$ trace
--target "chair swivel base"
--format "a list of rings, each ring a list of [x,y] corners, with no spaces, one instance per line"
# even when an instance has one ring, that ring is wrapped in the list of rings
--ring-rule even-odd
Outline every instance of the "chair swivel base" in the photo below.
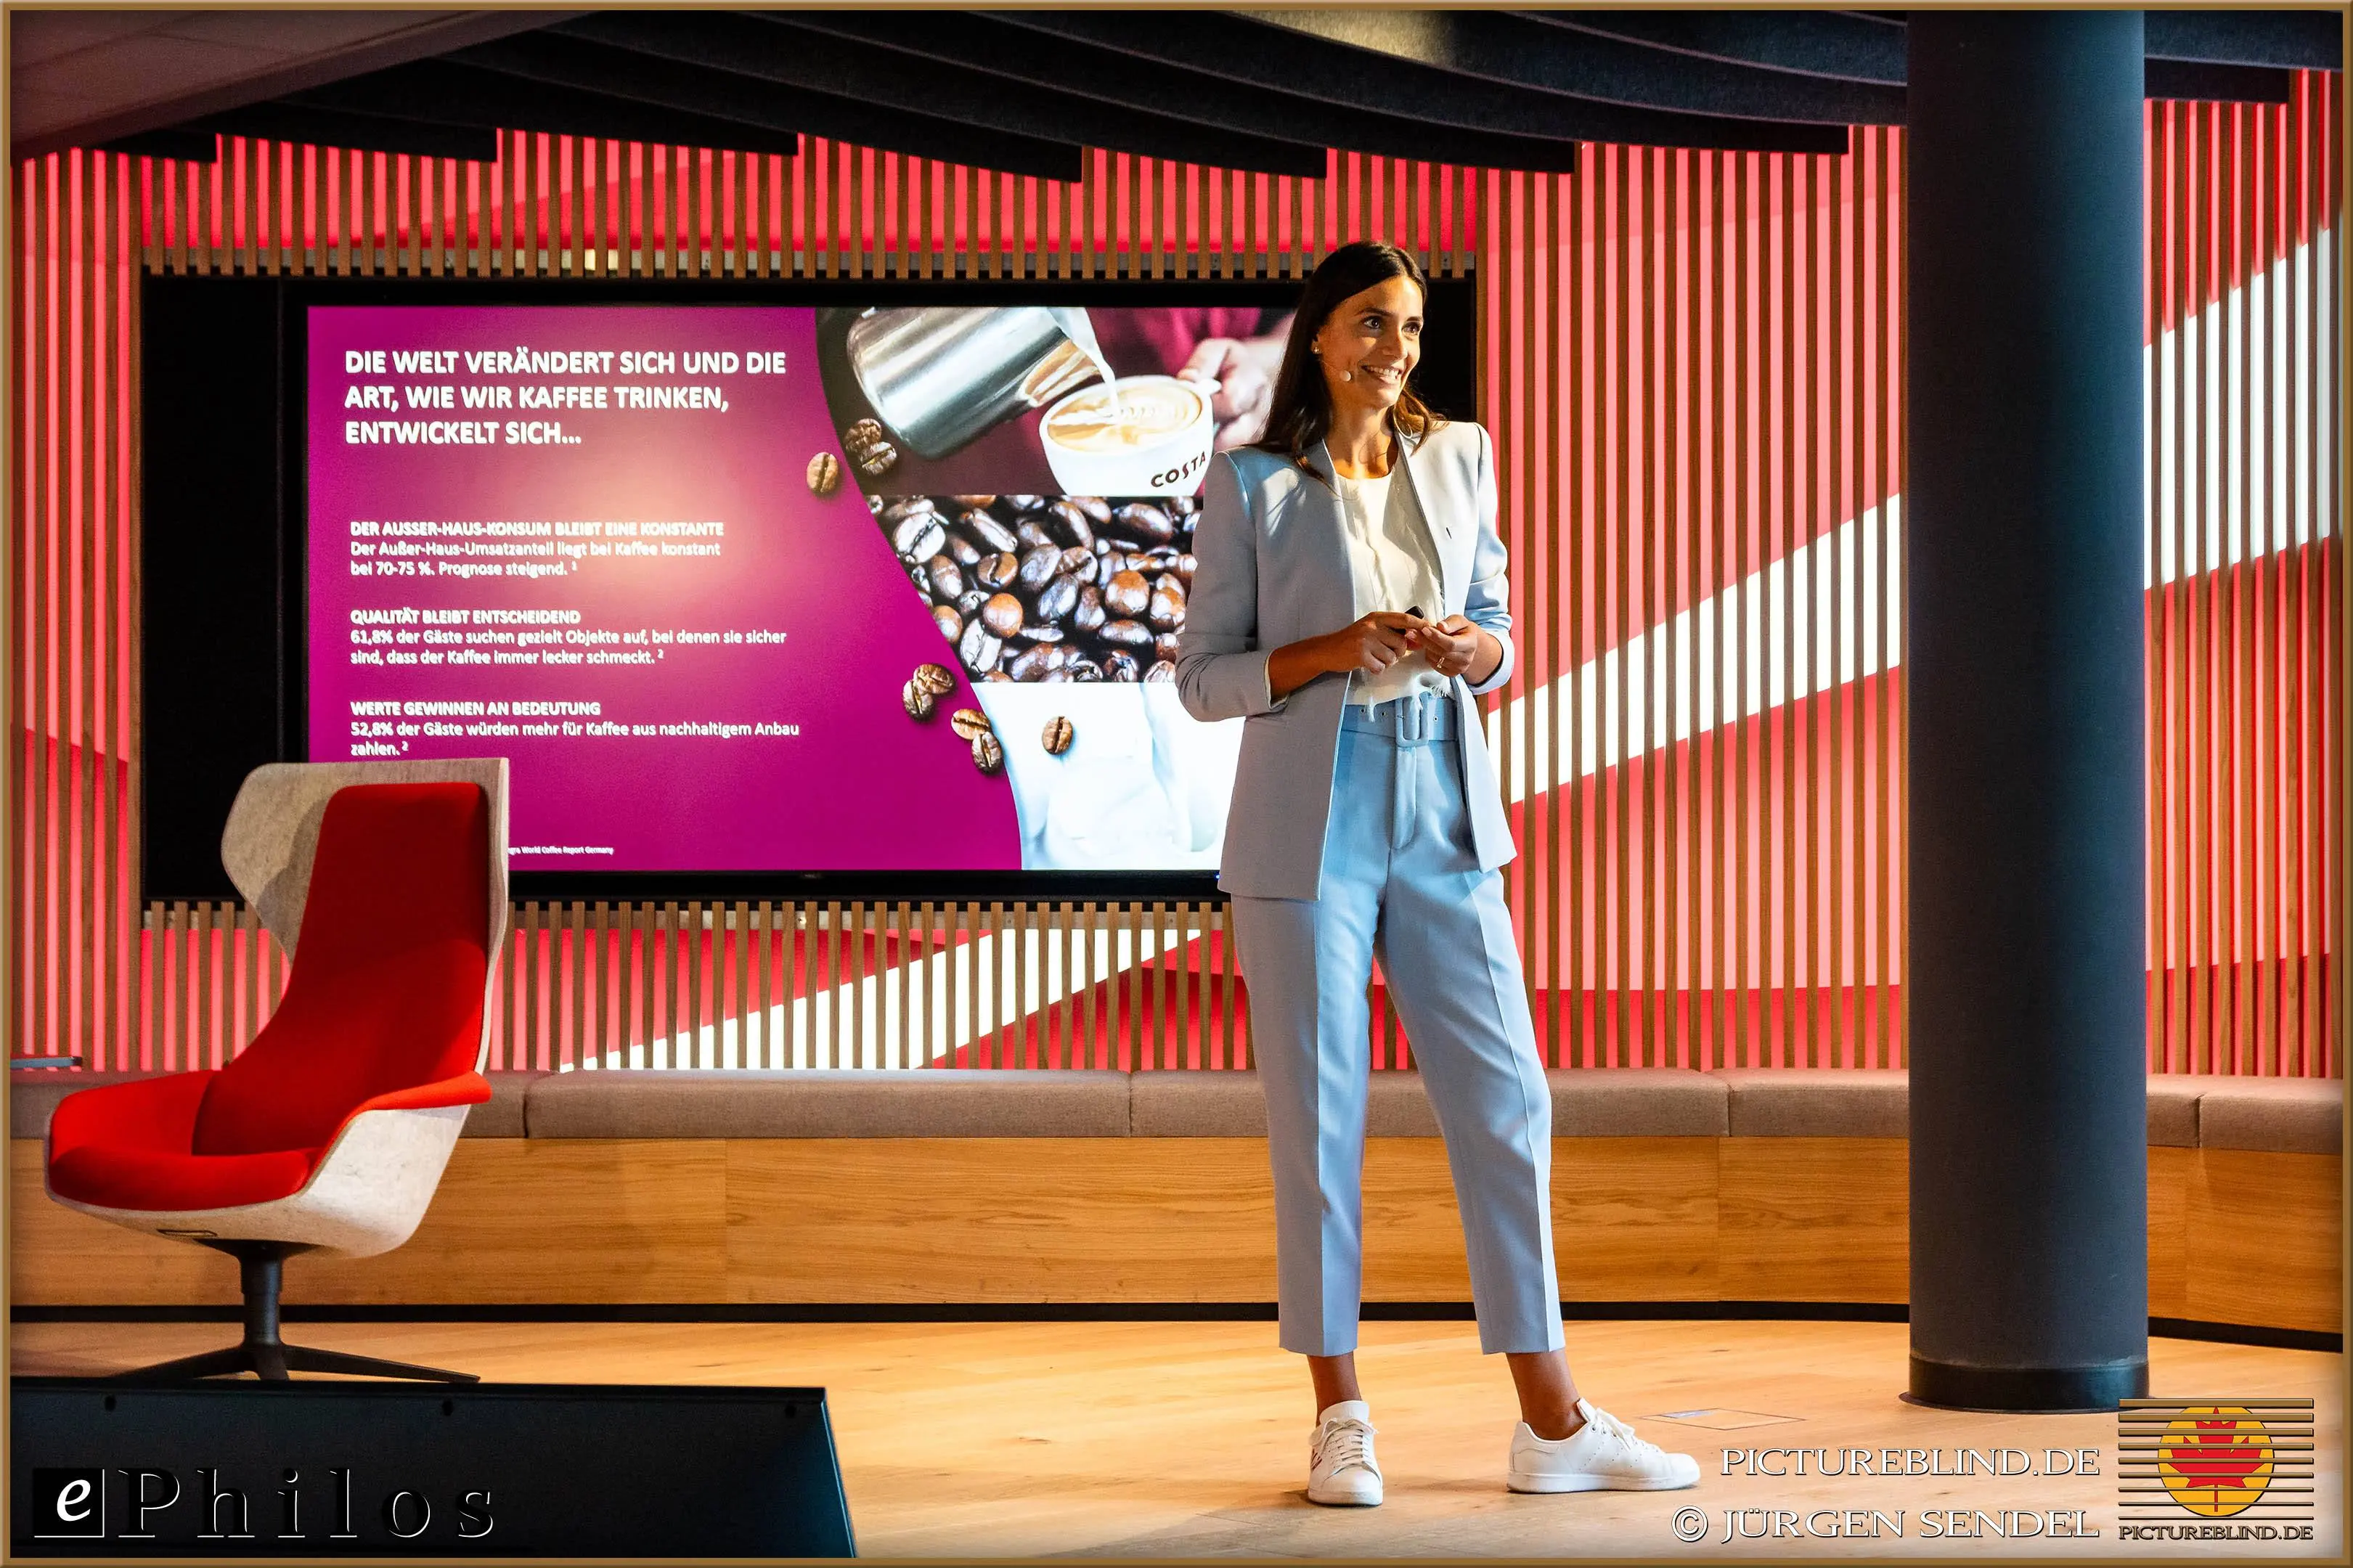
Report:
[[[234,1240],[205,1240],[203,1244],[238,1258],[245,1307],[245,1335],[241,1343],[116,1374],[113,1381],[147,1383],[188,1381],[250,1373],[263,1381],[286,1381],[296,1372],[455,1383],[480,1382],[477,1374],[285,1343],[280,1337],[280,1299],[284,1258],[310,1248],[299,1244]]]
[[[478,1383],[479,1375],[377,1358],[334,1352],[277,1342],[249,1340],[238,1344],[116,1374],[114,1381],[173,1382],[236,1375],[249,1372],[264,1381],[283,1381],[297,1372],[458,1383]]]

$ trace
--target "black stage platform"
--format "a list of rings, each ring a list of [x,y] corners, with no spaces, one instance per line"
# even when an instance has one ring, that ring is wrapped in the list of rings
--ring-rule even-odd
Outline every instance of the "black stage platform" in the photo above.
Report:
[[[852,1532],[822,1389],[575,1384],[423,1385],[332,1381],[142,1385],[91,1378],[14,1378],[11,1556],[474,1552],[488,1556],[852,1556]]]

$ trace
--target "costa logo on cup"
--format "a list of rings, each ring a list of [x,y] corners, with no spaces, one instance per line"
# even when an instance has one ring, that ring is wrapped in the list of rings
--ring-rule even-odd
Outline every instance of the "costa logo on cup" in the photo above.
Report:
[[[1216,428],[1208,399],[1200,386],[1170,375],[1141,375],[1092,384],[1068,395],[1048,409],[1040,424],[1040,439],[1048,463],[1064,494],[1103,496],[1188,494],[1208,459]]]
[[[1208,454],[1204,452],[1188,459],[1178,467],[1151,476],[1150,484],[1154,493],[1179,493],[1185,487],[1185,481],[1197,476],[1207,463]]]

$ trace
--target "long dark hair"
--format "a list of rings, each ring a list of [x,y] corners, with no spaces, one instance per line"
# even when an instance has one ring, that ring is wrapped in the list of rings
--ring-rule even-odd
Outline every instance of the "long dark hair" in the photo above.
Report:
[[[1305,466],[1305,456],[1327,437],[1333,419],[1332,402],[1320,361],[1310,345],[1342,302],[1392,278],[1405,277],[1414,284],[1426,306],[1429,289],[1424,271],[1411,255],[1393,245],[1377,241],[1356,241],[1332,251],[1310,276],[1293,323],[1273,389],[1266,434],[1255,446]],[[1442,420],[1417,395],[1409,378],[1392,412],[1393,422],[1404,433],[1418,438]]]

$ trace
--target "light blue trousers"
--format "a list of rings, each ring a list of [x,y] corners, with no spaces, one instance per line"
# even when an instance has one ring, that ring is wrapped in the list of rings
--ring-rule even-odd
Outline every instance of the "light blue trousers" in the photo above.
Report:
[[[1551,1112],[1499,872],[1479,870],[1472,845],[1453,704],[1435,695],[1343,710],[1318,900],[1233,898],[1231,914],[1250,996],[1251,1034],[1266,1102],[1276,1205],[1281,1345],[1298,1353],[1336,1356],[1356,1347],[1362,1279],[1362,1173],[1370,1049],[1367,985],[1377,952],[1443,1135],[1461,1218],[1482,1350],[1488,1352],[1550,1351],[1564,1343],[1548,1210]]]

